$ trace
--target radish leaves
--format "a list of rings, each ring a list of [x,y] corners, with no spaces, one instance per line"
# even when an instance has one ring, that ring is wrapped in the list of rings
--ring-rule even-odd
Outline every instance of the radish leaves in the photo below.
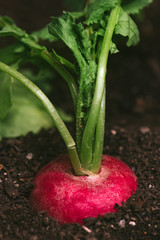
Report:
[[[130,15],[139,13],[141,9],[149,4],[153,0],[88,0],[83,10],[71,13],[65,12],[59,17],[52,17],[48,27],[48,32],[46,27],[29,35],[17,26],[9,17],[0,17],[0,37],[13,36],[18,40],[19,47],[12,45],[9,49],[5,49],[7,58],[2,54],[0,65],[0,69],[23,83],[42,103],[50,115],[65,142],[76,174],[85,174],[87,170],[97,174],[101,164],[103,146],[105,119],[105,97],[107,65],[109,53],[118,53],[118,40],[125,36],[126,44],[128,47],[136,45],[139,40],[139,32],[136,24]],[[20,71],[20,66],[22,66],[27,62],[33,64],[44,70],[44,65],[48,69],[53,68],[58,72],[67,83],[72,96],[76,119],[76,143],[75,143],[55,108],[41,90],[34,83],[11,67],[9,67],[16,63],[16,69]],[[63,42],[73,55],[73,62],[53,50],[50,53],[45,46],[39,44],[39,39],[43,40],[47,40],[51,42],[59,40]],[[5,76],[0,86],[3,86],[3,92],[0,96],[0,106],[4,101],[4,107],[1,106],[1,118],[5,117],[9,111],[11,106],[10,81],[6,82],[5,87],[3,85]],[[9,56],[9,50],[13,50],[13,53]]]
[[[76,108],[76,128],[78,152],[80,153],[85,152],[90,154],[90,167],[88,164],[86,168],[91,168],[91,165],[94,165],[93,160],[95,154],[96,138],[96,126],[98,126],[98,114],[100,114],[100,103],[102,100],[102,93],[99,94],[96,85],[97,71],[101,55],[106,53],[102,50],[102,46],[105,34],[111,18],[112,11],[117,8],[113,23],[111,23],[112,35],[108,43],[109,52],[114,53],[118,52],[118,48],[115,40],[117,35],[128,38],[126,42],[127,46],[136,45],[139,40],[139,32],[137,26],[130,16],[123,8],[126,8],[125,1],[122,1],[122,7],[120,4],[120,0],[91,0],[93,1],[88,1],[84,10],[76,14],[77,15],[64,12],[61,17],[52,17],[51,22],[49,25],[49,33],[58,38],[66,44],[66,45],[72,52],[75,57],[76,62],[78,66],[77,71],[78,78],[77,78],[79,93],[78,91],[78,96]],[[91,131],[92,125],[89,119],[94,96],[97,93],[98,104],[97,109],[93,110],[93,115],[96,112],[95,122]],[[132,1],[137,11],[141,8],[144,3],[140,5],[136,5],[136,1]],[[98,84],[104,84],[104,80],[99,82]],[[105,65],[102,71],[105,71],[106,66]],[[88,149],[84,150],[85,146],[88,146]],[[81,158],[85,158],[83,154]],[[101,88],[104,89],[104,85]],[[89,139],[87,144],[87,138]]]

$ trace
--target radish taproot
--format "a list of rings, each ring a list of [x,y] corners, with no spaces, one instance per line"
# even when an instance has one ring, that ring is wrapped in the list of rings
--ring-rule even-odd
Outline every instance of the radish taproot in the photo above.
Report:
[[[121,205],[137,190],[137,179],[135,175],[129,167],[121,161],[108,155],[103,155],[100,173],[87,176],[75,176],[68,155],[62,155],[45,166],[40,170],[34,180],[34,188],[30,196],[31,203],[37,211],[45,210],[47,214],[58,220],[58,222],[62,224],[67,223],[74,223],[72,222],[83,224],[83,219],[91,217],[96,217],[99,215],[103,216],[105,213],[117,212],[118,208],[115,208],[115,203]]]
[[[139,32],[136,24],[129,14],[139,13],[141,9],[149,4],[153,0],[145,0],[141,1],[133,0],[128,1],[122,0],[87,0],[85,8],[82,11],[73,13],[65,12],[59,17],[52,17],[48,27],[48,33],[46,33],[46,27],[40,31],[30,35],[21,29],[8,17],[0,17],[0,36],[15,36],[20,45],[20,52],[15,45],[5,49],[0,64],[0,70],[19,81],[29,89],[40,101],[49,114],[65,143],[68,151],[68,155],[63,155],[40,170],[34,180],[34,187],[30,197],[31,202],[36,210],[45,210],[46,213],[57,219],[60,223],[71,222],[83,223],[83,218],[96,217],[111,212],[116,212],[115,204],[121,205],[124,202],[135,192],[138,185],[137,180],[135,175],[129,167],[119,160],[112,157],[103,155],[103,148],[106,112],[105,108],[106,98],[106,80],[107,66],[109,53],[113,54],[118,52],[117,43],[121,37],[125,37],[127,46],[137,45],[139,38]],[[21,73],[21,69],[26,62],[39,65],[41,74],[44,71],[43,66],[56,70],[67,83],[71,94],[75,111],[76,133],[76,142],[72,137],[61,117],[54,106],[42,90],[36,84]],[[58,55],[55,51],[48,51],[46,46],[42,46],[37,42],[42,39],[52,41],[58,40],[62,41],[73,54],[72,62],[63,56]],[[5,116],[10,106],[11,94],[11,85],[13,81],[10,79],[7,84],[5,94],[0,94],[0,102],[2,103],[1,116]],[[10,61],[10,50],[13,50],[13,53]],[[17,51],[20,55],[20,58],[17,62]],[[6,60],[8,55],[9,61]]]

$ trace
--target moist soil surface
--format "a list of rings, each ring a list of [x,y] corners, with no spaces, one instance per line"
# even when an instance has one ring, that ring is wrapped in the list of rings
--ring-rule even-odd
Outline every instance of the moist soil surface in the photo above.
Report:
[[[72,239],[77,240],[81,240],[85,239],[92,240],[100,239],[113,240],[145,240],[160,239],[160,124],[160,98],[159,94],[160,90],[160,43],[159,18],[160,4],[159,0],[156,1],[144,11],[144,20],[139,22],[139,26],[141,34],[141,41],[139,45],[133,48],[127,49],[121,45],[120,54],[110,57],[108,69],[106,127],[104,147],[104,154],[109,154],[122,160],[130,166],[137,176],[139,187],[135,194],[125,203],[121,207],[116,205],[114,206],[120,210],[115,214],[111,213],[101,217],[85,219],[83,226],[75,223],[71,224],[60,225],[53,219],[46,215],[44,211],[38,213],[33,210],[29,200],[29,195],[33,187],[32,180],[39,169],[47,163],[66,151],[64,144],[59,134],[56,129],[42,130],[37,134],[29,133],[25,136],[12,139],[3,139],[0,143],[0,239],[5,240],[17,240],[21,239],[30,240]],[[72,106],[67,92],[61,86],[57,88],[63,91],[61,100],[61,104],[67,111],[72,112]],[[73,122],[67,125],[73,134],[75,126]],[[57,96],[58,101],[61,98]]]

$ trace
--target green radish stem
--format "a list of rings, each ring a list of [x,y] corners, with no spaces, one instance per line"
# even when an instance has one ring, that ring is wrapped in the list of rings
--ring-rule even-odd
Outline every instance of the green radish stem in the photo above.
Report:
[[[95,141],[94,146],[94,153],[92,163],[91,172],[96,173],[98,173],[100,168],[102,158],[103,146],[104,139],[105,121],[105,114],[106,96],[106,90],[104,89],[103,97],[101,103],[100,111],[98,117],[98,119],[96,127]]]
[[[26,77],[20,73],[18,72],[13,68],[1,62],[0,63],[0,71],[1,69],[4,73],[5,72],[14,78],[19,81],[27,87],[41,102],[47,111],[50,115],[54,123],[61,135],[67,147],[74,170],[76,175],[86,175],[85,170],[82,169],[77,152],[75,143],[67,128],[61,118],[53,105],[44,93],[31,81]]]
[[[74,107],[76,107],[78,91],[77,83],[76,83],[74,78],[73,77],[61,63],[56,60],[53,56],[53,55],[50,54],[45,47],[43,47],[28,37],[28,34],[26,37],[18,39],[22,42],[28,47],[32,49],[32,46],[36,54],[48,63],[49,63],[51,67],[55,69],[66,81],[69,87],[73,101]]]
[[[76,107],[77,102],[78,88],[74,78],[73,77],[63,66],[63,65],[56,61],[53,57],[47,50],[43,50],[40,55],[41,55],[41,57],[53,67],[66,81],[69,87],[73,101],[74,107]]]
[[[93,165],[99,165],[100,167],[102,155],[102,146],[99,146],[101,150],[97,151],[94,145],[97,146],[97,144],[94,144],[95,130],[96,130],[96,138],[100,135],[103,139],[104,137],[100,132],[100,131],[104,132],[104,125],[103,121],[100,121],[102,125],[101,127],[99,125],[96,129],[98,119],[99,114],[101,110],[100,111],[105,85],[106,69],[111,42],[114,30],[117,20],[118,14],[120,9],[120,5],[117,5],[111,12],[105,32],[105,33],[102,44],[98,65],[97,76],[95,90],[92,103],[89,114],[85,129],[83,134],[81,147],[80,158],[83,167],[90,170],[95,167]],[[103,145],[103,141],[99,139],[95,139],[95,142],[100,141]],[[100,168],[97,166],[97,170],[98,169]],[[97,160],[98,158],[98,162],[97,164]],[[95,154],[96,158],[94,156]]]

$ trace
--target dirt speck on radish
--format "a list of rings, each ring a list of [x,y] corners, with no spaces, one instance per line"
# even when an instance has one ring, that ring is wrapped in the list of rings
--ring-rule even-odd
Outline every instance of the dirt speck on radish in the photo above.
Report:
[[[96,217],[99,215],[103,216],[104,214],[117,211],[115,204],[121,205],[124,202],[135,192],[138,186],[137,179],[135,175],[127,165],[121,161],[113,157],[107,155],[103,155],[100,173],[92,176],[74,176],[72,168],[68,155],[62,155],[45,166],[39,171],[34,180],[34,187],[31,193],[30,198],[32,204],[35,210],[39,211],[41,210],[45,210],[47,214],[56,219],[61,224],[74,222],[83,224],[83,219],[91,217]]]

